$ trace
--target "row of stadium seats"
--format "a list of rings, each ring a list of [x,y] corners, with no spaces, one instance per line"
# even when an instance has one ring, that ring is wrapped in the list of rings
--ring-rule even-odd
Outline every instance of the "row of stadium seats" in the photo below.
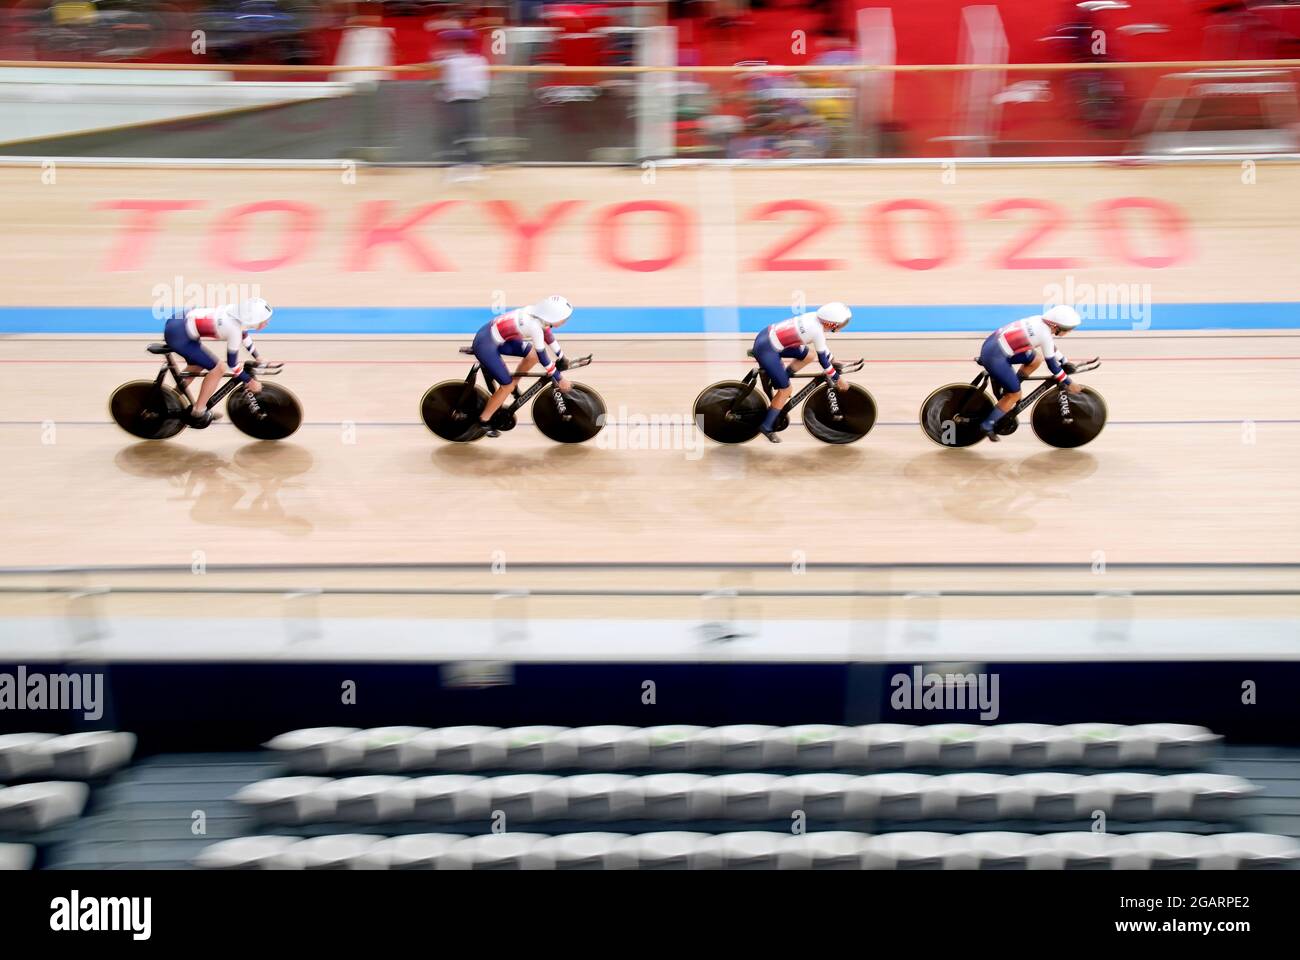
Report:
[[[60,736],[38,733],[0,734],[0,782],[13,780],[50,777],[66,780],[90,780],[102,777],[126,765],[136,750],[136,736],[127,732],[95,731]]]
[[[325,773],[351,770],[388,773],[417,771],[699,769],[713,768],[759,770],[788,768],[823,769],[934,767],[1149,767],[1194,768],[1207,763],[1221,738],[1202,727],[1178,724],[1119,725],[1089,722],[1059,726],[1020,723],[1000,725],[948,724],[913,726],[900,724],[771,726],[743,725],[712,727],[681,725],[651,727],[607,726],[578,727],[530,726],[504,729],[490,726],[353,728],[330,727],[296,730],[276,737],[265,745],[279,754],[292,772]]]
[[[631,836],[611,833],[582,833],[551,837],[523,832],[468,837],[449,834],[426,834],[387,838],[352,834],[301,839],[273,836],[242,837],[206,847],[194,863],[201,868],[222,869],[1275,869],[1292,867],[1300,856],[1300,844],[1290,838],[1248,833],[1202,836],[1178,833],[1113,834],[1082,832],[1042,835],[991,832],[956,835],[933,833],[866,834],[841,832],[794,835],[771,832],[742,832],[714,835],[684,831]]]
[[[1240,777],[1201,773],[1162,776],[1137,773],[1078,774],[1038,773],[1015,775],[968,773],[933,776],[905,773],[865,775],[817,773],[786,776],[759,772],[713,776],[685,773],[638,776],[604,773],[563,777],[545,774],[518,774],[495,777],[451,774],[415,778],[375,775],[339,779],[299,776],[258,781],[243,788],[232,798],[264,823],[440,821],[451,822],[485,819],[500,810],[510,820],[760,820],[790,817],[799,809],[810,819],[839,821],[865,818],[904,820],[958,818],[980,820],[1028,818],[1063,821],[1089,816],[1099,810],[1120,820],[1183,819],[1214,821],[1239,819],[1243,801],[1259,789]]]
[[[86,806],[89,794],[88,785],[78,782],[38,782],[0,788],[0,832],[39,832],[79,817]]]

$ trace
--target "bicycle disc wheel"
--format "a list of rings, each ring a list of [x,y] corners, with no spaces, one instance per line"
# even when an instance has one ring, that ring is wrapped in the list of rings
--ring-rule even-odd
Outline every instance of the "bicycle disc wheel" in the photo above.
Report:
[[[260,393],[252,394],[246,390],[233,391],[227,401],[226,407],[232,423],[243,433],[260,440],[278,440],[286,438],[296,432],[302,421],[302,409],[296,397],[285,387],[271,383],[263,383]]]
[[[145,440],[160,440],[174,436],[184,428],[185,402],[178,392],[170,387],[150,381],[141,380],[129,382],[118,387],[111,396],[109,406],[111,416],[120,427],[132,435]]]
[[[1031,421],[1034,432],[1044,442],[1057,448],[1076,448],[1091,442],[1104,428],[1108,413],[1104,399],[1097,391],[1085,386],[1081,394],[1073,395],[1059,389],[1040,398],[1032,410]]]
[[[935,443],[948,447],[964,447],[972,445],[984,439],[980,424],[995,406],[986,393],[969,384],[946,384],[933,391],[922,404],[920,415],[920,423],[927,436]]]
[[[805,403],[803,421],[805,428],[816,438],[825,443],[846,444],[858,441],[871,430],[876,420],[877,412],[875,401],[867,390],[855,384],[850,384],[845,392],[840,392],[832,386],[824,385],[816,390]]]
[[[421,402],[421,416],[427,427],[442,439],[455,442],[468,442],[481,438],[482,432],[479,427],[479,415],[487,404],[488,394],[476,384],[466,397],[466,386],[465,380],[441,381],[427,390]]]
[[[573,383],[571,393],[556,395],[560,392],[554,388],[544,388],[533,402],[533,417],[535,425],[547,437],[560,443],[582,443],[594,437],[605,425],[606,406],[603,400],[595,390],[581,383]]]
[[[757,435],[767,412],[768,406],[761,391],[739,381],[721,381],[705,388],[696,398],[693,410],[696,422],[705,435],[716,442],[734,444],[747,442]],[[745,398],[732,410],[738,397],[743,394]]]

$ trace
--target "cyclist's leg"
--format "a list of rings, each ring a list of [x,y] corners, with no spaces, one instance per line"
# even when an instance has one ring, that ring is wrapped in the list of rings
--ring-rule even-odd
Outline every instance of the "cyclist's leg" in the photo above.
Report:
[[[207,403],[215,392],[225,371],[225,364],[205,349],[200,341],[189,336],[184,317],[179,315],[168,320],[164,329],[164,339],[168,347],[185,359],[191,370],[207,370],[192,412],[201,417],[206,410]]]
[[[987,434],[994,436],[993,430],[996,424],[1021,398],[1020,381],[1012,365],[1019,357],[1019,362],[1024,362],[1025,354],[1019,354],[1012,358],[1007,358],[994,337],[989,337],[981,351],[980,362],[989,374],[992,383],[1001,394],[992,411],[981,424],[981,428]]]

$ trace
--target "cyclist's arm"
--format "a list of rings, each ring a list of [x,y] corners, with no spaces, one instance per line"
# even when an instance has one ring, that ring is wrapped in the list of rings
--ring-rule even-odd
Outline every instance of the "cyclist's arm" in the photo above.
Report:
[[[833,382],[838,380],[840,375],[833,365],[833,358],[829,350],[824,330],[818,325],[812,330],[812,343],[824,373]]]

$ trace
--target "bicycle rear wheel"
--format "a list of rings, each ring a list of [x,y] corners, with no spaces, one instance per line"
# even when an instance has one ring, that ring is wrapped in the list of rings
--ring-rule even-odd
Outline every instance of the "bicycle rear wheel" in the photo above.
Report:
[[[187,405],[179,393],[170,387],[151,381],[140,380],[126,383],[118,387],[111,396],[109,406],[111,417],[125,431],[141,439],[158,440],[170,438],[180,432],[185,427],[184,416]]]
[[[935,443],[948,447],[963,447],[970,446],[984,439],[980,424],[993,409],[993,402],[986,393],[969,384],[954,383],[945,385],[933,391],[921,405],[920,423],[927,436]]]
[[[708,437],[716,442],[730,444],[744,443],[757,436],[768,408],[763,394],[756,388],[739,381],[721,381],[705,388],[696,398],[693,410],[697,424]],[[736,402],[743,394],[743,400]]]
[[[479,439],[483,434],[479,426],[480,415],[488,402],[488,394],[476,385],[467,393],[465,380],[452,380],[438,383],[428,389],[421,400],[421,416],[427,427],[440,438],[454,442],[468,442]]]

